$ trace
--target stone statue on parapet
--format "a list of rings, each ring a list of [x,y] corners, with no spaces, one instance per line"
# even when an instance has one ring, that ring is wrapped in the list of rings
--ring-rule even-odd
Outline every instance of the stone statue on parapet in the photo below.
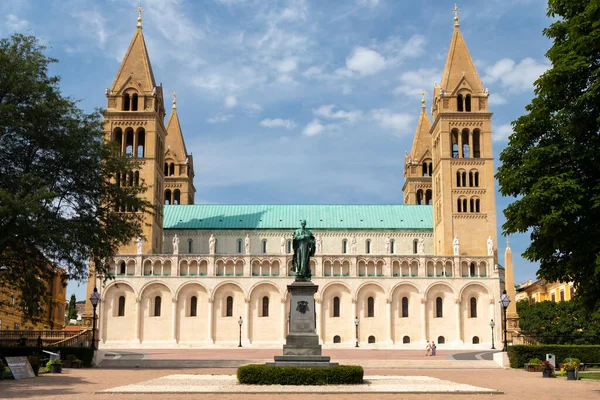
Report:
[[[315,238],[311,231],[306,228],[306,220],[301,220],[301,228],[295,231],[293,237],[293,247],[294,253],[292,267],[292,271],[296,273],[296,281],[305,282],[311,281],[312,274],[310,266],[310,257],[314,256],[316,248],[315,247]]]

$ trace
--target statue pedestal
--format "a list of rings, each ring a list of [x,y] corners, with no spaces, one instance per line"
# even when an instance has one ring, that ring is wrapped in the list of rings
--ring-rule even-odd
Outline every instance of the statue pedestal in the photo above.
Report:
[[[337,366],[338,363],[330,363],[330,357],[322,356],[319,338],[316,332],[316,312],[314,296],[319,287],[311,282],[295,282],[288,286],[288,290],[291,294],[290,311],[290,330],[286,339],[286,343],[283,347],[283,356],[275,356],[273,363],[266,363],[270,366],[289,366],[322,367]]]

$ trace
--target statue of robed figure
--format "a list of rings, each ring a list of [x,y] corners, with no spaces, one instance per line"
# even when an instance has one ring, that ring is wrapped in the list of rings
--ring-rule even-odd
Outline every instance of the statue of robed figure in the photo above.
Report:
[[[296,281],[311,281],[310,257],[314,256],[316,248],[315,245],[315,238],[310,230],[306,229],[306,220],[301,220],[301,228],[296,230],[293,237],[293,249],[294,253],[292,267],[292,271],[296,273]]]

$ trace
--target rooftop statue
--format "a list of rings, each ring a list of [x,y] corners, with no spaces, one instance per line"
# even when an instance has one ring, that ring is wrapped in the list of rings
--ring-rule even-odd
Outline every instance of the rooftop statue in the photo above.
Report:
[[[293,247],[294,253],[292,267],[292,271],[296,273],[296,281],[311,281],[310,257],[314,256],[316,248],[315,247],[315,238],[310,230],[306,229],[306,220],[301,220],[301,228],[296,230],[293,237]]]

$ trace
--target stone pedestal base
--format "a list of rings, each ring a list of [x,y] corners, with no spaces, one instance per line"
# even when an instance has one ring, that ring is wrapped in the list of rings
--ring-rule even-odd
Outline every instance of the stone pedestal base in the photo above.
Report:
[[[337,366],[340,364],[330,362],[330,356],[299,356],[285,355],[283,356],[275,356],[274,359],[276,361],[265,364],[268,366],[284,366],[307,367],[330,367]]]

